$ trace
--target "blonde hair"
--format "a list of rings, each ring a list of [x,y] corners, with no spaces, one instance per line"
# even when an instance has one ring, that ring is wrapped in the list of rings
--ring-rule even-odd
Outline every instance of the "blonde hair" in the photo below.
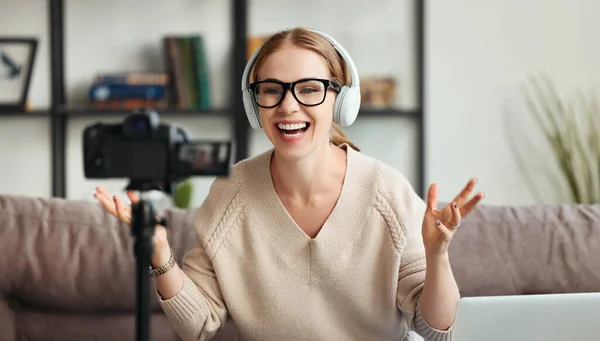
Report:
[[[264,43],[256,58],[254,66],[250,76],[252,80],[258,80],[258,71],[268,57],[286,43],[290,43],[295,46],[310,50],[322,56],[327,64],[332,80],[345,85],[351,85],[351,80],[350,73],[345,62],[329,41],[320,35],[314,32],[304,28],[295,28],[277,32],[268,38]],[[360,149],[346,137],[338,124],[332,123],[332,133],[329,141],[336,146],[347,144],[355,150],[360,151]]]

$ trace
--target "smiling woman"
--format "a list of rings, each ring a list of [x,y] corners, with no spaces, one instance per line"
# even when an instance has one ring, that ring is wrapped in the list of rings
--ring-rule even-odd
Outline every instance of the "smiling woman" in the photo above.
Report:
[[[186,254],[182,268],[172,259],[165,228],[159,228],[152,260],[161,307],[183,340],[210,340],[230,316],[235,324],[241,340],[409,340],[411,329],[427,340],[449,341],[458,294],[447,253],[448,245],[462,218],[474,208],[482,196],[468,200],[475,183],[471,181],[451,205],[437,210],[437,186],[431,186],[427,206],[400,171],[360,152],[348,142],[338,126],[353,124],[360,105],[358,74],[350,57],[332,38],[313,30],[297,28],[276,33],[251,57],[242,79],[242,96],[249,121],[253,128],[262,128],[273,145],[273,149],[234,165],[230,176],[217,178],[198,212],[194,226],[198,237],[198,244]],[[100,192],[97,197],[125,222],[130,221],[130,208],[124,207],[119,199],[111,200],[110,195]]]

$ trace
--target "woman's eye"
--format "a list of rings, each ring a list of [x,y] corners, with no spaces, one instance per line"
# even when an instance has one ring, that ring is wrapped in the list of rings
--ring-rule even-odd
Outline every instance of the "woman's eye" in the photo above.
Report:
[[[281,92],[282,91],[278,88],[267,88],[269,89],[265,89],[263,93],[269,95],[279,95]]]
[[[318,91],[318,89],[312,88],[302,88],[300,92],[300,93],[305,94],[311,94]]]

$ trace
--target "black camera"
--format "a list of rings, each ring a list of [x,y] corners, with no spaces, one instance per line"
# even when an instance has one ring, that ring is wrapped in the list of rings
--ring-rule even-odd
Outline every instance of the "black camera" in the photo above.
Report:
[[[158,190],[171,194],[176,184],[186,178],[196,176],[228,176],[232,163],[233,141],[205,141],[191,140],[184,130],[172,124],[160,123],[158,112],[151,110],[144,110],[127,116],[123,123],[113,124],[97,123],[85,128],[83,135],[84,172],[86,178],[98,179],[117,178],[128,178],[131,182],[128,189],[145,191],[150,190]]]

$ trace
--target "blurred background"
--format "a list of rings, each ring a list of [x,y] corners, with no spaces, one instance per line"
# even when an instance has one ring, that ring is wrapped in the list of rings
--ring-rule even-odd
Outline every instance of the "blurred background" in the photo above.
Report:
[[[451,1],[371,0],[290,1],[274,0],[174,0],[168,1],[66,0],[61,3],[41,0],[0,0],[0,72],[0,158],[2,162],[0,194],[91,200],[96,184],[121,194],[127,181],[84,179],[81,134],[85,127],[96,122],[120,122],[133,106],[147,105],[159,108],[162,120],[179,124],[196,139],[238,139],[238,158],[251,157],[271,147],[261,130],[251,131],[241,107],[240,77],[247,57],[266,35],[292,26],[307,26],[329,33],[349,51],[360,72],[363,91],[363,107],[355,124],[343,130],[366,153],[400,169],[421,195],[431,182],[439,183],[441,200],[451,200],[472,176],[479,179],[478,189],[486,191],[486,204],[503,205],[600,201],[600,111],[598,101],[600,78],[600,46],[598,42],[600,2],[593,0],[459,0]],[[190,205],[201,204],[213,178],[194,178]],[[118,75],[138,76],[142,85]],[[36,46],[33,63],[30,52]]]

